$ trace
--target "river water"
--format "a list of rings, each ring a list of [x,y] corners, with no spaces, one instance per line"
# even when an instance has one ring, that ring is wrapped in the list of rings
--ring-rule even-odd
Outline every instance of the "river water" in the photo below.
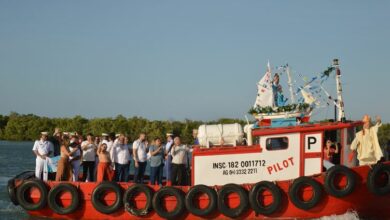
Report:
[[[35,167],[35,157],[32,152],[33,142],[16,142],[0,141],[0,219],[28,220],[37,220],[43,218],[33,218],[28,216],[20,206],[14,206],[10,201],[8,197],[7,190],[7,183],[9,179],[22,172],[28,170],[33,170]],[[330,216],[319,218],[322,220],[350,220],[359,219],[357,214],[353,212],[348,212],[343,215],[337,216]],[[133,173],[132,168],[129,173]],[[148,174],[148,167],[147,172]]]
[[[33,142],[14,142],[0,141],[0,219],[29,219],[28,215],[26,214],[20,206],[14,206],[10,201],[7,192],[7,183],[9,179],[22,172],[26,170],[33,170],[35,166],[35,160],[31,150]]]

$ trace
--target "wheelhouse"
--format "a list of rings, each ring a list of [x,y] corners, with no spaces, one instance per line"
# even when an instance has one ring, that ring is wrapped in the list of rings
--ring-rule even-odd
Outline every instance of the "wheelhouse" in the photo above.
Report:
[[[356,158],[349,162],[348,156],[350,153],[350,145],[355,135],[356,127],[361,126],[361,121],[356,122],[332,122],[309,124],[276,128],[260,128],[252,130],[249,135],[253,137],[253,144],[249,146],[238,146],[234,147],[216,146],[207,149],[196,147],[193,152],[192,165],[192,184],[219,185],[231,183],[243,184],[246,183],[255,183],[263,180],[267,180],[271,181],[295,179],[301,176],[309,176],[319,174],[325,170],[323,160],[325,141],[329,139],[339,146],[338,158],[335,164],[340,164],[350,167],[356,166]]]

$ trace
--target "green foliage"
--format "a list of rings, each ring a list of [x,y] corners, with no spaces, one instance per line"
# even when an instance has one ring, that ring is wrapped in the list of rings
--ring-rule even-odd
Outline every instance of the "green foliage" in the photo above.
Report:
[[[325,71],[321,73],[321,76],[328,76],[329,78],[330,73],[335,70],[335,67],[330,66],[332,67],[328,67]]]
[[[38,138],[41,131],[53,132],[55,127],[59,127],[63,131],[67,131],[72,132],[76,131],[84,134],[91,133],[96,135],[100,135],[104,132],[106,133],[110,132],[123,133],[127,135],[132,140],[136,140],[141,132],[145,132],[150,141],[157,137],[164,138],[166,133],[172,133],[175,135],[180,135],[184,143],[193,143],[192,130],[197,128],[203,124],[223,124],[238,123],[245,126],[245,121],[236,119],[222,118],[218,120],[205,122],[199,121],[195,121],[187,119],[183,121],[169,121],[149,120],[139,117],[127,118],[121,115],[114,118],[99,118],[87,119],[80,116],[76,116],[72,118],[54,118],[40,117],[32,114],[22,115],[14,112],[7,116],[0,115],[0,140],[13,140],[17,141],[26,140],[34,140]],[[378,138],[381,146],[385,147],[390,140],[390,124],[383,124],[379,129],[378,134]]]
[[[268,113],[266,114],[285,112],[289,112],[297,110],[302,111],[304,111],[310,108],[310,105],[306,103],[301,103],[297,104],[291,104],[283,106],[273,108],[269,106],[265,107],[255,106],[257,107],[253,107],[247,112],[250,114],[261,114]]]
[[[379,128],[378,133],[378,139],[381,147],[387,146],[387,145],[390,140],[390,124],[384,124]]]
[[[3,131],[5,128],[8,122],[9,118],[10,117],[6,116],[0,115],[0,140],[3,134]]]
[[[225,118],[210,122],[194,121],[188,119],[181,121],[170,121],[148,120],[144,118],[138,117],[127,118],[121,115],[114,118],[98,118],[86,119],[79,115],[72,118],[54,118],[40,117],[32,114],[24,115],[16,113],[12,113],[8,116],[0,115],[0,139],[5,140],[34,140],[38,138],[41,131],[48,131],[50,134],[57,127],[64,131],[72,132],[76,131],[83,134],[91,133],[95,135],[101,135],[101,133],[107,133],[112,132],[119,133],[123,133],[133,140],[137,139],[141,132],[145,132],[147,135],[150,141],[157,137],[165,138],[166,133],[172,133],[175,135],[180,135],[183,143],[193,143],[192,130],[198,128],[201,124],[232,123],[239,123],[243,125],[245,121]]]
[[[54,125],[50,119],[45,117],[39,117],[31,114],[25,115],[20,115],[16,113],[11,113],[8,120],[7,124],[2,131],[2,139],[13,140],[32,140],[36,138],[39,131],[43,131],[52,130]]]

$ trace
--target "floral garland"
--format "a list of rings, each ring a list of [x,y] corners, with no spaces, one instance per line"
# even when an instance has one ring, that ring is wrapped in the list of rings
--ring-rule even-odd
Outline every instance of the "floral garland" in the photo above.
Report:
[[[300,103],[298,104],[291,104],[283,106],[276,107],[274,108],[269,106],[265,107],[255,106],[257,107],[253,107],[247,112],[250,114],[262,114],[266,113],[268,114],[272,113],[289,112],[297,110],[302,111],[306,110],[310,108],[310,105],[307,103]]]

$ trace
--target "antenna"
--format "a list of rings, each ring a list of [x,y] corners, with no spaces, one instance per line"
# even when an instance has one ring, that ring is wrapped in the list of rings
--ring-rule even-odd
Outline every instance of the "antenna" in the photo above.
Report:
[[[336,85],[337,93],[338,111],[337,120],[343,122],[345,122],[345,117],[344,104],[342,95],[341,76],[341,72],[339,66],[339,60],[337,59],[333,59],[333,67],[335,68],[336,72]]]

